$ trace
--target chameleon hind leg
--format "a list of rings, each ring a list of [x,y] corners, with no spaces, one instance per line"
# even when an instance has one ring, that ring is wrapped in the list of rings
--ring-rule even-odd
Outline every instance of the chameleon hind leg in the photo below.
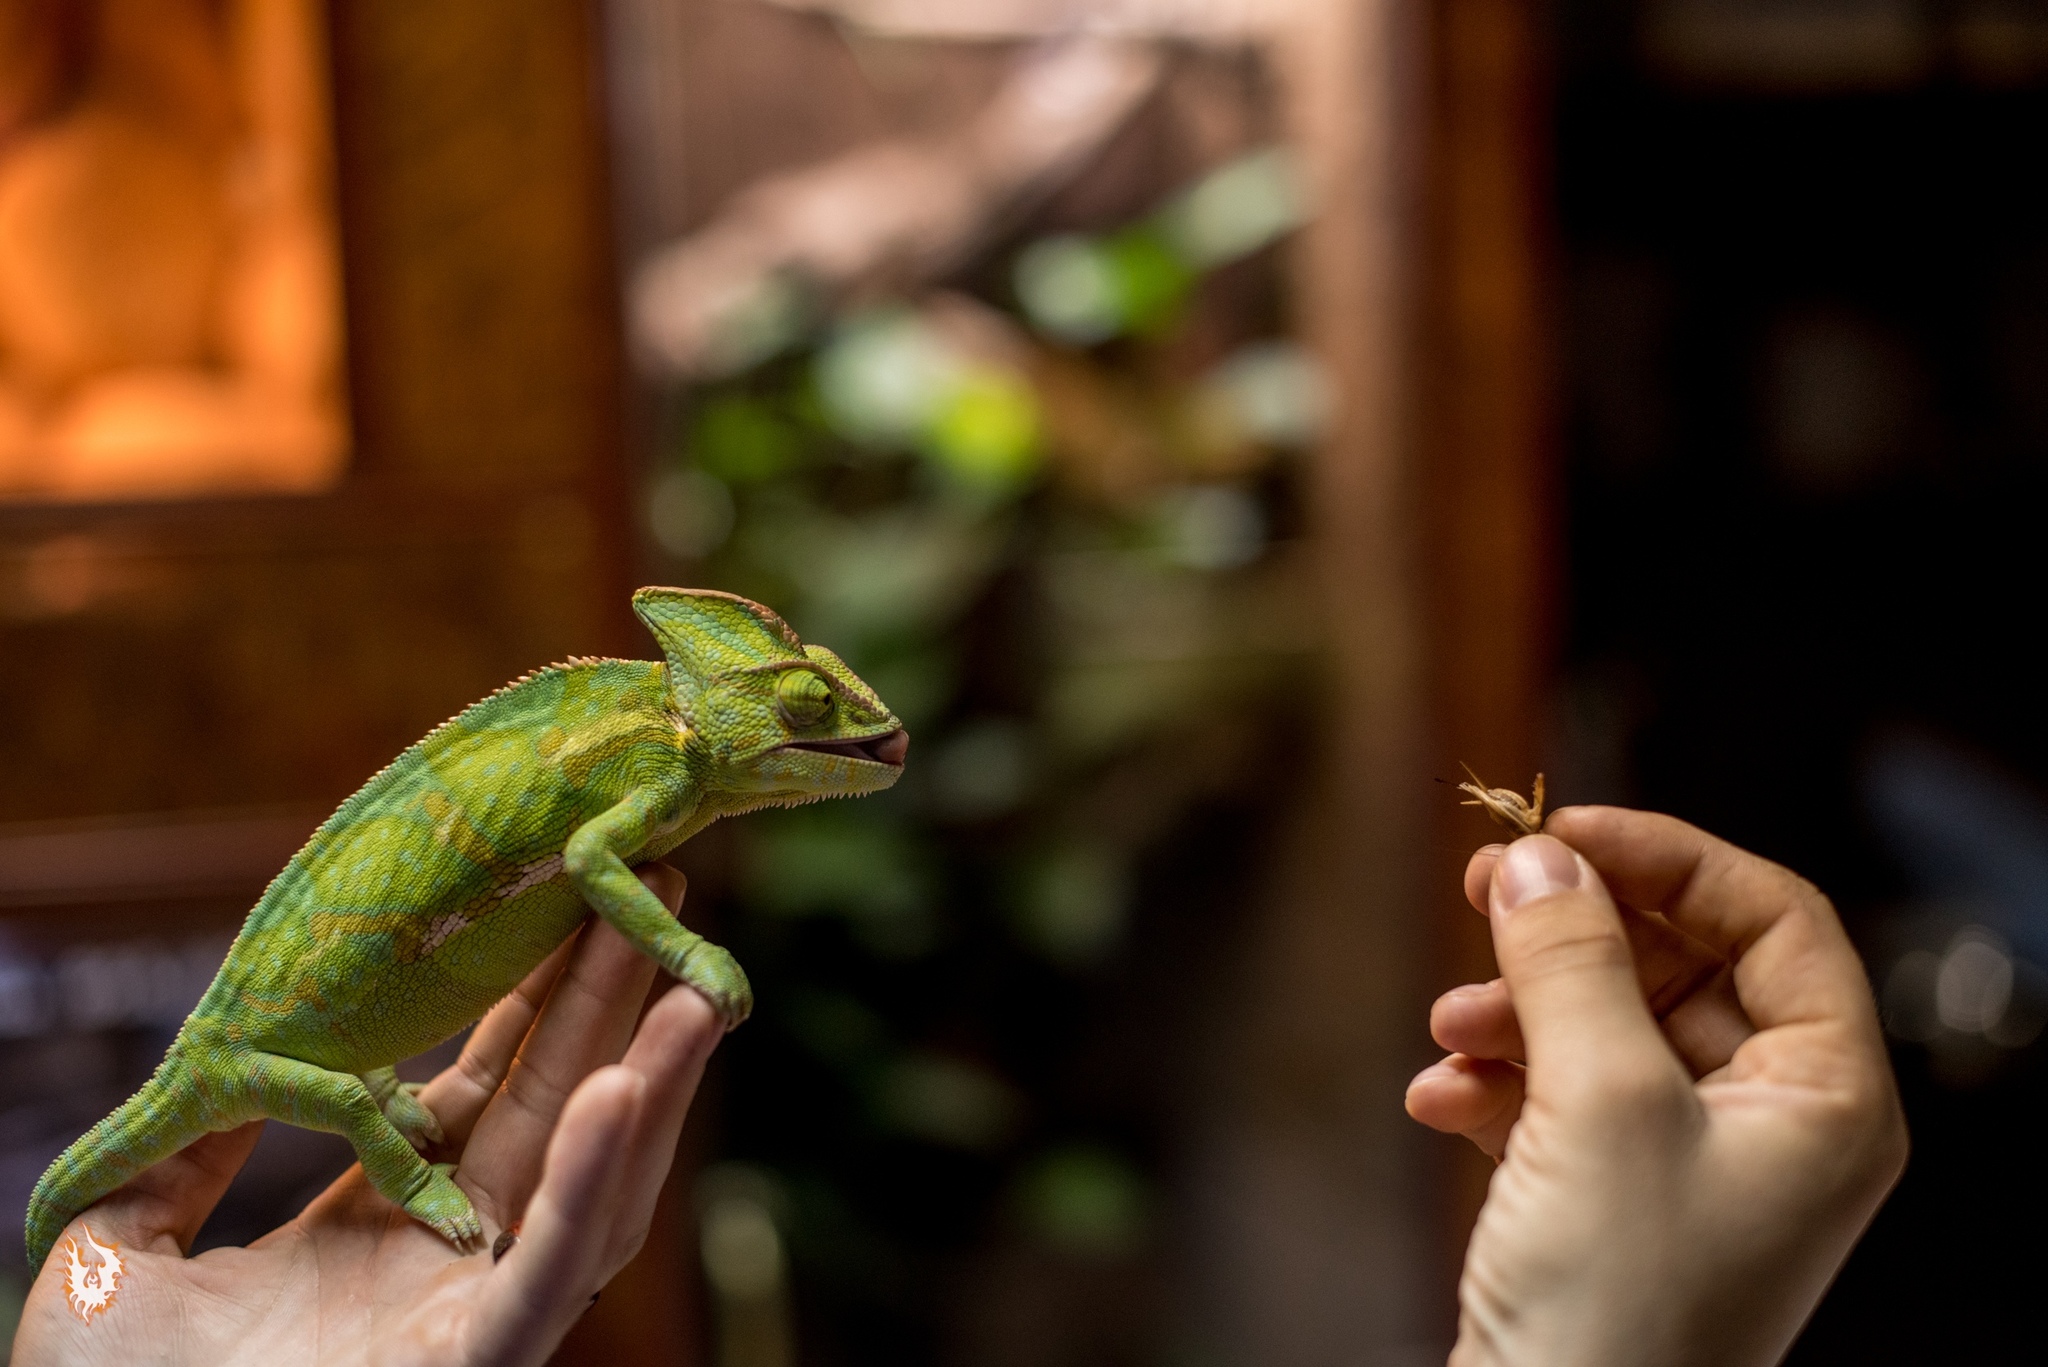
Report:
[[[393,1068],[387,1067],[368,1071],[359,1076],[384,1115],[414,1149],[424,1152],[443,1141],[444,1134],[436,1117],[418,1098],[420,1085],[401,1082]]]
[[[363,1078],[276,1055],[259,1053],[251,1056],[246,1082],[250,1097],[264,1114],[306,1128],[339,1134],[351,1141],[368,1179],[375,1189],[459,1248],[481,1238],[481,1223],[467,1195],[454,1183],[445,1166],[429,1165],[386,1116]]]

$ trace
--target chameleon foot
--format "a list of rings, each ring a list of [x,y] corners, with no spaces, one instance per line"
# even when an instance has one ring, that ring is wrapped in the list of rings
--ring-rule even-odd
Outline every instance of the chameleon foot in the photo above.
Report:
[[[482,1237],[481,1221],[468,1197],[452,1180],[454,1164],[432,1164],[430,1177],[404,1206],[408,1214],[425,1224],[456,1247],[466,1249],[479,1243]]]
[[[721,947],[704,941],[691,947],[677,967],[671,970],[678,979],[695,989],[709,1001],[728,1031],[740,1024],[750,1015],[753,1007],[753,995],[747,977],[730,953]]]
[[[424,1153],[444,1141],[444,1133],[432,1111],[417,1098],[421,1083],[405,1083],[382,1103],[382,1109],[385,1116],[414,1149]]]

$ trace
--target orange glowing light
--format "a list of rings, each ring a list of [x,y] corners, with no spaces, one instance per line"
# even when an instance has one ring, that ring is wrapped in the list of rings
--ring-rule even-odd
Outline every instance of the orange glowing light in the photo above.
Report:
[[[25,7],[0,40],[0,500],[99,500],[322,489],[339,475],[347,440],[342,388],[339,271],[331,198],[331,157],[318,0],[101,0],[76,6]]]

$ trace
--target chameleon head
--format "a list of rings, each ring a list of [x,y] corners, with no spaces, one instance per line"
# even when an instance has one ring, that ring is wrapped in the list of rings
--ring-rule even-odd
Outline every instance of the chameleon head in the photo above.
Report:
[[[722,790],[758,795],[763,804],[791,804],[831,796],[854,796],[888,789],[900,776],[910,741],[900,722],[871,689],[828,649],[804,645],[776,613],[749,600],[709,590],[644,588],[634,595],[634,608],[656,636],[667,658],[671,693],[693,749],[717,771]]]

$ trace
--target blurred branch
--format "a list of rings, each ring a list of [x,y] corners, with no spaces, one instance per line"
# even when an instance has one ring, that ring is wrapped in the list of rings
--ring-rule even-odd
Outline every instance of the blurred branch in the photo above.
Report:
[[[782,8],[831,16],[875,34],[894,37],[995,40],[1046,37],[1084,33],[1099,36],[1166,38],[1216,43],[1241,42],[1270,30],[1287,8],[1276,0],[769,0]]]
[[[931,278],[965,257],[1008,215],[1058,183],[1103,144],[1157,86],[1165,64],[1160,52],[1142,45],[1081,36],[1026,55],[976,119],[954,134],[877,141],[812,167],[763,180],[742,193],[703,230],[658,250],[639,268],[628,298],[634,339],[644,368],[687,377],[730,373],[778,351],[798,336],[822,304],[880,282],[899,287]]]

